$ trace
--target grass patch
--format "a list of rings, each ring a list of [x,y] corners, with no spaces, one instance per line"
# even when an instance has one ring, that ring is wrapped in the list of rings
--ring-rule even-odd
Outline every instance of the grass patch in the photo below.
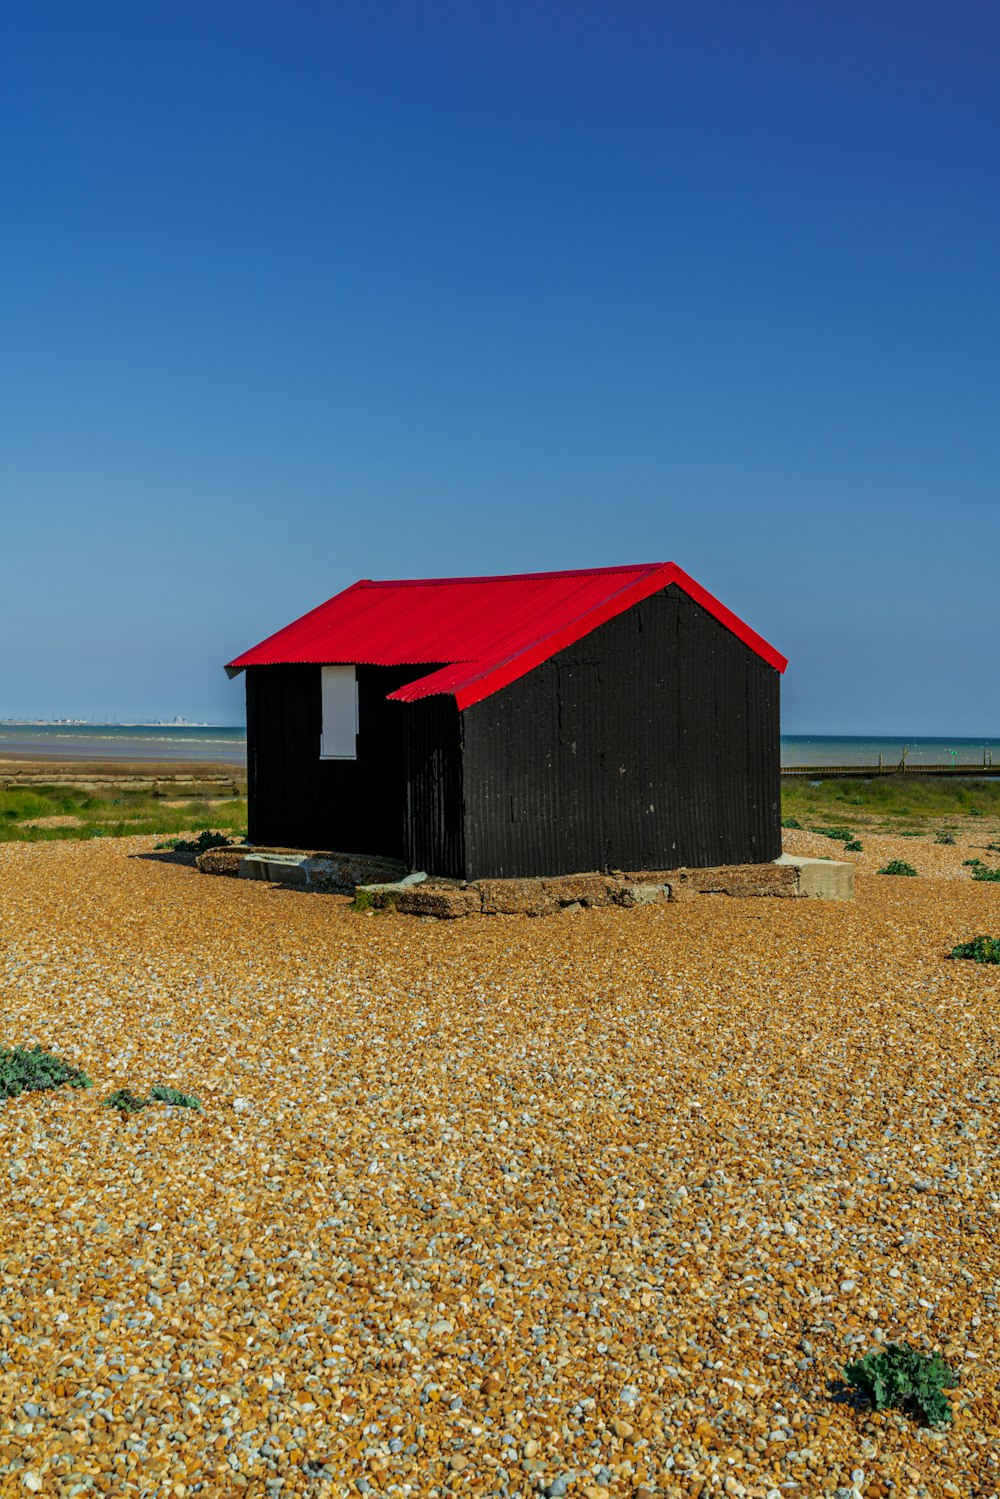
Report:
[[[245,796],[208,801],[201,797],[182,798],[182,806],[164,807],[163,799],[145,791],[110,789],[106,795],[53,785],[0,791],[0,842],[59,841],[107,836],[182,834],[209,826],[234,837],[246,829],[247,807]],[[77,826],[47,827],[29,826],[34,821],[58,817],[71,817],[80,821]]]
[[[877,872],[882,875],[916,877],[918,872],[913,866],[900,859],[892,859]]]
[[[944,1389],[954,1387],[958,1381],[939,1354],[923,1354],[909,1345],[892,1343],[885,1348],[847,1365],[843,1373],[846,1382],[865,1396],[876,1410],[897,1409],[929,1426],[945,1424],[952,1421],[952,1409]]]
[[[807,777],[782,777],[782,813],[785,827],[792,818],[800,825],[823,824],[836,826],[870,822],[874,820],[905,820],[910,828],[928,818],[960,818],[985,815],[1000,820],[1000,778],[984,780],[960,777],[923,777],[909,772],[904,775],[889,775],[867,779],[852,777],[827,777],[814,787]]]
[[[846,843],[852,840],[854,835],[851,829],[839,827],[833,827],[811,826],[809,831],[826,837],[832,840],[839,841]]]
[[[985,935],[980,935],[966,942],[957,945],[946,956],[951,959],[964,959],[985,964],[1000,964],[1000,938],[995,938]]]
[[[30,1048],[0,1048],[0,1097],[17,1097],[23,1092],[51,1089],[65,1084],[75,1088],[88,1088],[92,1086],[91,1080],[80,1069],[37,1046]]]

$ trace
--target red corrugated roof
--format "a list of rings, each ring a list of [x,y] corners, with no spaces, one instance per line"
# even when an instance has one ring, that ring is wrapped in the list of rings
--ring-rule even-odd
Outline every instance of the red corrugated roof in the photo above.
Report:
[[[462,709],[484,698],[643,599],[674,582],[773,667],[783,672],[787,660],[672,562],[565,572],[474,578],[358,582],[229,663],[231,674],[249,666],[296,663],[363,663],[381,665],[449,663],[390,694],[391,698],[408,703],[435,694],[451,694]]]

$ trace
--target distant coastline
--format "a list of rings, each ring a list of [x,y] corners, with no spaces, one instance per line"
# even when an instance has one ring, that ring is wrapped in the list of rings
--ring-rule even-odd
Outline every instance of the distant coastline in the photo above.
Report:
[[[14,722],[0,720],[0,759],[47,763],[55,761],[152,761],[166,763],[214,762],[231,766],[244,766],[246,761],[246,734],[244,726],[178,723],[158,724],[104,724],[69,721],[42,723]]]
[[[211,761],[239,767],[246,763],[246,731],[243,725],[218,725],[172,721],[167,723],[107,724],[72,720],[46,721],[0,720],[0,760],[51,761],[89,760],[182,762]],[[982,737],[783,735],[781,742],[782,765],[877,764],[880,754],[886,766],[900,762],[905,747],[908,765],[951,763],[969,766],[971,772],[983,765],[984,751],[1000,764],[1000,735]]]

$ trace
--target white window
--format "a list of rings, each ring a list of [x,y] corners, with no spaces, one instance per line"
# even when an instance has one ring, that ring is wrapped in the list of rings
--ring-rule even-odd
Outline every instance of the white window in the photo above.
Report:
[[[353,760],[357,759],[358,699],[356,668],[352,665],[331,665],[321,667],[321,693],[322,711],[320,759]]]

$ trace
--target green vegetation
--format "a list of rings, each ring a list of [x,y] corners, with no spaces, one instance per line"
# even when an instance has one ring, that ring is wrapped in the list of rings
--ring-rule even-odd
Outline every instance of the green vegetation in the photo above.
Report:
[[[993,882],[1000,883],[1000,867],[991,867],[984,864],[979,861],[975,861],[975,866],[972,871],[972,879],[978,881]]]
[[[175,1107],[181,1107],[201,1111],[200,1101],[192,1095],[188,1095],[167,1085],[159,1084],[153,1086],[148,1096],[142,1098],[126,1086],[114,1090],[105,1101],[105,1105],[130,1114],[139,1112],[153,1102],[162,1102]]]
[[[986,815],[1000,822],[1000,778],[985,780],[946,777],[936,778],[909,773],[864,779],[855,777],[826,778],[814,787],[806,776],[782,778],[782,808],[784,825],[819,825],[844,826],[885,822],[891,828],[898,819],[917,832],[928,819],[946,818],[950,823],[970,815]]]
[[[200,1101],[194,1096],[186,1094],[167,1085],[157,1084],[151,1089],[150,1100],[162,1102],[177,1107],[189,1108],[200,1111],[201,1107]]]
[[[139,1097],[126,1087],[122,1087],[114,1090],[105,1101],[105,1106],[117,1109],[124,1113],[133,1114],[146,1107],[149,1100]]]
[[[882,875],[917,877],[917,871],[913,866],[900,859],[893,859],[877,872]]]
[[[195,839],[174,838],[157,845],[157,850],[167,850],[175,852],[199,854],[215,848],[223,848],[233,846],[241,842],[241,837],[232,838],[206,828],[201,831]]]
[[[892,1343],[885,1348],[847,1365],[843,1376],[850,1386],[860,1391],[877,1410],[896,1409],[928,1425],[944,1424],[952,1420],[951,1404],[943,1391],[956,1385],[958,1381],[939,1354],[923,1354],[909,1345]]]
[[[32,1048],[0,1048],[0,1097],[17,1097],[23,1092],[50,1089],[65,1084],[75,1088],[88,1088],[92,1086],[90,1079],[79,1069],[36,1045]]]
[[[348,911],[357,911],[362,914],[366,911],[385,911],[393,902],[393,892],[389,890],[365,890],[357,889],[354,893],[354,898],[348,906]]]
[[[788,829],[801,829],[802,825],[800,821],[793,816],[782,817],[781,827]]]
[[[844,843],[844,851],[857,852],[863,851],[863,844],[857,839],[853,837]]]
[[[147,791],[113,790],[99,794],[54,785],[24,789],[0,790],[0,842],[86,839],[103,836],[125,836],[139,834],[179,834],[208,826],[237,836],[246,826],[246,798],[240,797],[221,799],[183,798],[158,797]]]
[[[964,943],[958,944],[947,956],[952,959],[965,959],[985,964],[1000,964],[1000,938],[995,938],[985,935],[980,935]]]
[[[824,836],[832,840],[841,841],[846,843],[850,841],[854,835],[851,829],[839,827],[831,827],[813,826],[808,830],[814,833]]]
[[[940,830],[934,839],[937,844],[949,846],[954,846],[956,842],[954,835],[949,830]]]

